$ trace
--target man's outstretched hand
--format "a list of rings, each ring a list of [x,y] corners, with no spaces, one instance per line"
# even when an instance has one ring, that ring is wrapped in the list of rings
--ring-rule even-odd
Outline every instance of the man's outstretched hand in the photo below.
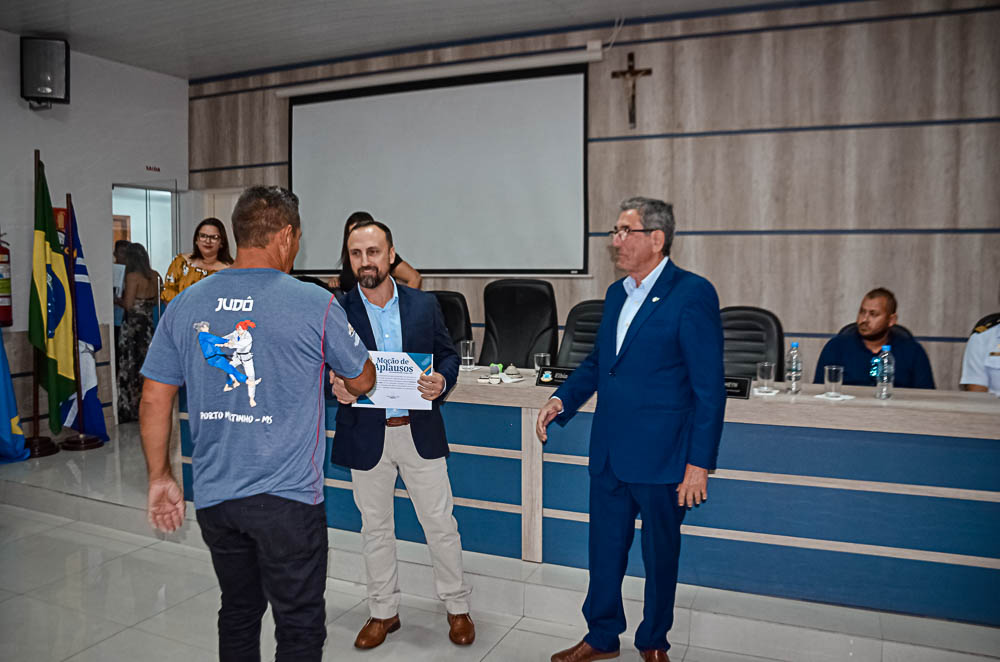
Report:
[[[184,523],[185,507],[182,490],[173,478],[150,479],[148,497],[148,521],[154,528],[167,533],[177,530]]]

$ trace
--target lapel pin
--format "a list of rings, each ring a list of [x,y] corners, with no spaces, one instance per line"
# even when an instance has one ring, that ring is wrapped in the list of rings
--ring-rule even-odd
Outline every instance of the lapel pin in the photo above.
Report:
[[[653,297],[652,300],[653,304],[654,303],[658,302],[660,298],[658,297]]]

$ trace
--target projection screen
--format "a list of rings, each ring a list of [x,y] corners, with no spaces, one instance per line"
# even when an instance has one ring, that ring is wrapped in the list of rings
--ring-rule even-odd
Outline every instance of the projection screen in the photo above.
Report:
[[[585,65],[453,79],[292,99],[290,124],[291,189],[299,196],[304,236],[294,270],[300,273],[333,273],[339,266],[343,224],[350,213],[364,209],[391,228],[398,253],[422,273],[487,274],[570,274],[587,272],[585,109]]]

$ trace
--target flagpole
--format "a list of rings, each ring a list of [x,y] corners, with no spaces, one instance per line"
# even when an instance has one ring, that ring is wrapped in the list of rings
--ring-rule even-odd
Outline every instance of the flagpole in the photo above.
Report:
[[[60,445],[63,450],[72,451],[83,451],[101,447],[103,444],[99,438],[85,433],[83,398],[81,386],[80,353],[78,333],[78,323],[75,270],[77,257],[75,247],[72,199],[71,194],[66,193],[66,215],[65,250],[68,256],[69,269],[70,297],[73,315],[72,320],[72,331],[74,351],[74,376],[76,384],[76,427],[78,434],[63,441]]]
[[[48,456],[58,452],[59,448],[50,438],[39,435],[39,387],[38,372],[43,359],[39,356],[40,352],[37,347],[33,347],[34,364],[32,373],[33,393],[33,410],[32,414],[33,428],[33,436],[25,438],[25,447],[29,450],[31,458]],[[34,185],[36,192],[38,185],[38,175],[40,160],[40,151],[36,149],[34,153]]]

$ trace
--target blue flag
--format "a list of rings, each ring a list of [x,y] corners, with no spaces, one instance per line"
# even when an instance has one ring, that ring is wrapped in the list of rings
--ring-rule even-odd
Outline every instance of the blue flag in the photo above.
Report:
[[[80,380],[80,391],[83,395],[83,429],[78,425],[76,392],[60,404],[63,425],[77,430],[82,433],[94,435],[103,441],[108,440],[104,418],[103,408],[98,396],[95,352],[101,349],[102,345],[93,294],[88,271],[85,261],[74,209],[70,207],[69,214],[74,246],[67,260],[74,259],[74,284],[79,354]]]
[[[23,460],[29,458],[29,451],[25,448],[23,432],[20,425],[18,410],[13,389],[13,383],[3,342],[2,329],[0,329],[0,463],[5,463]]]

